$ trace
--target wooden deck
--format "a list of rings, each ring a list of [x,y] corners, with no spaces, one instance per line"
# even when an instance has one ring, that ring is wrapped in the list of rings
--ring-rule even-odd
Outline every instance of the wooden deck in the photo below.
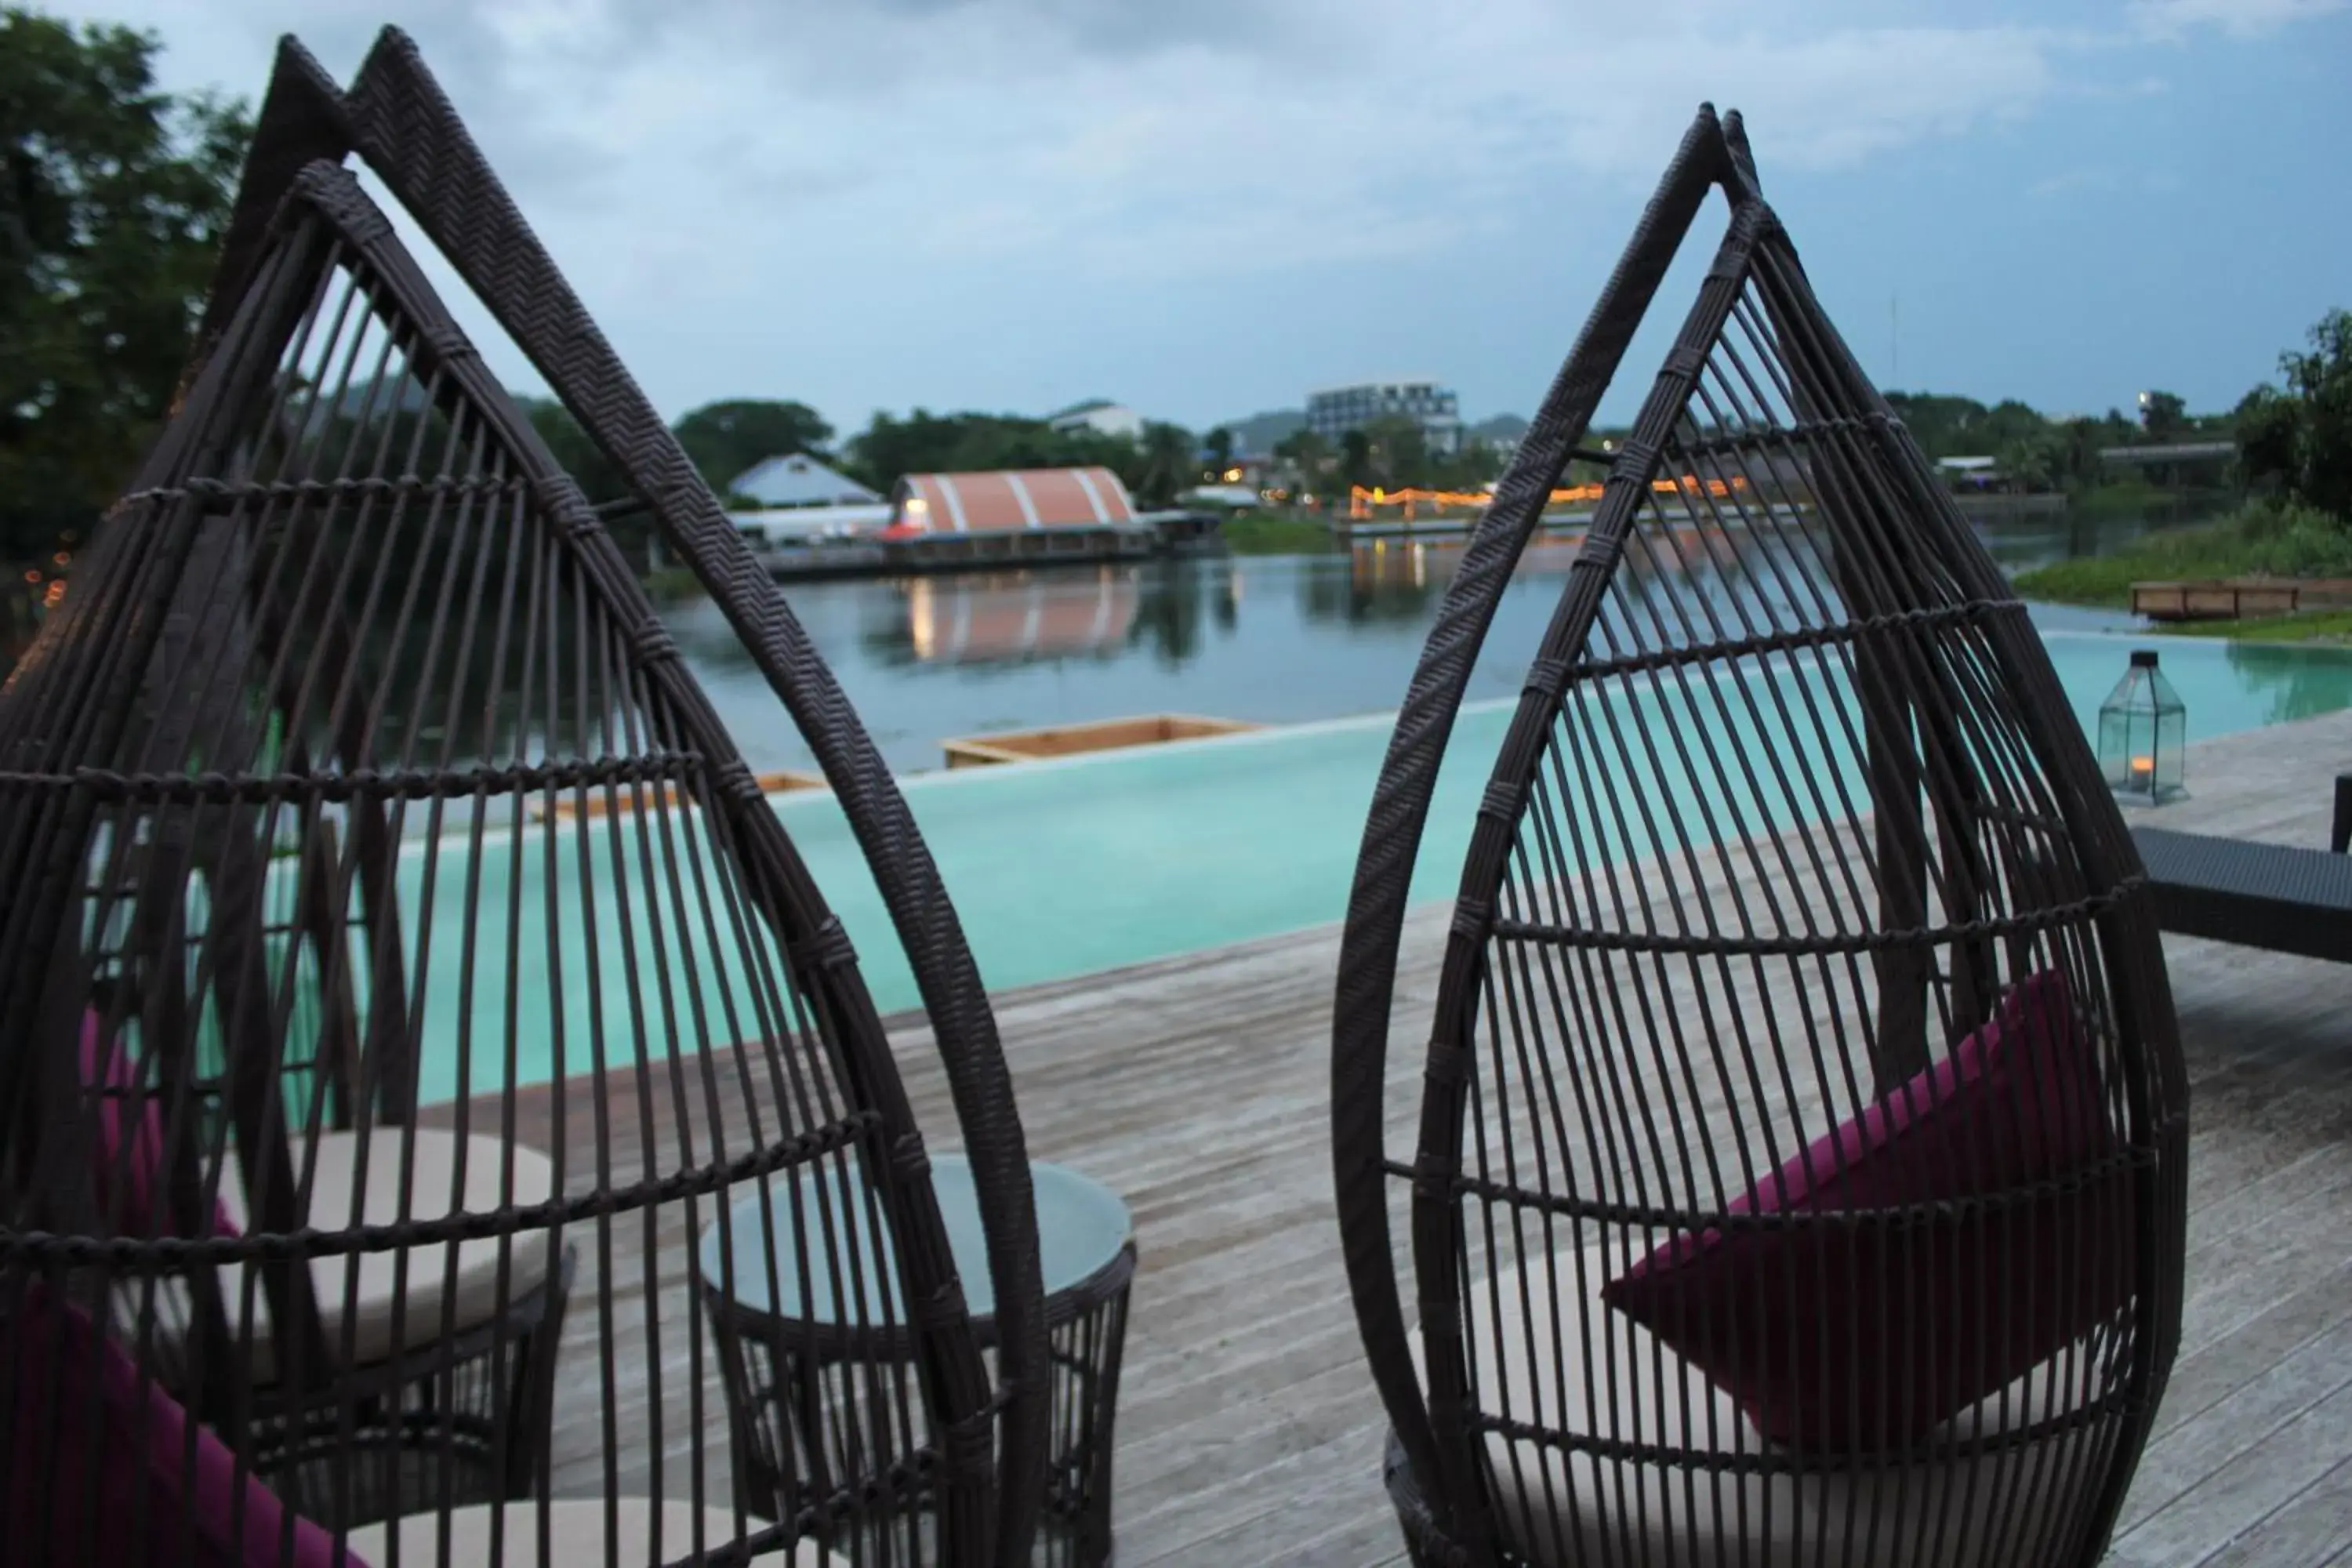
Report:
[[[1338,933],[1320,930],[1001,996],[1000,1016],[1033,1154],[1080,1166],[1124,1193],[1134,1211],[1141,1252],[1120,1410],[1116,1515],[1121,1568],[1160,1563],[1377,1563],[1401,1561],[1398,1537],[1377,1478],[1383,1422],[1356,1348],[1329,1197],[1326,1110],[1329,1006]],[[2114,1549],[2118,1565],[2352,1563],[2352,968],[2173,939],[2168,952],[2195,1086],[2189,1274],[2183,1352]],[[2333,773],[2352,763],[2352,715],[2336,715],[2198,747],[2189,761],[2191,798],[2150,816],[2165,826],[2324,846]],[[1431,909],[1410,924],[1391,1064],[1392,1137],[1406,1142],[1445,910]],[[559,1412],[559,1489],[594,1489],[602,1433],[568,1430],[563,1409],[598,1409],[593,1259],[583,1259]],[[717,1392],[662,1354],[669,1467],[706,1431],[705,1464],[724,1471]],[[919,1026],[898,1036],[901,1058],[926,1127],[952,1128],[943,1078]],[[645,1134],[666,1139],[625,1086],[604,1100],[620,1165],[634,1166]],[[594,1148],[599,1107],[577,1094],[560,1131],[541,1099],[523,1132]],[[647,1239],[666,1263],[665,1291],[683,1287],[688,1230],[673,1214]],[[641,1300],[613,1303],[619,1344],[643,1345]],[[619,1371],[633,1400],[646,1400],[644,1361]],[[628,1477],[680,1492],[684,1470]]]

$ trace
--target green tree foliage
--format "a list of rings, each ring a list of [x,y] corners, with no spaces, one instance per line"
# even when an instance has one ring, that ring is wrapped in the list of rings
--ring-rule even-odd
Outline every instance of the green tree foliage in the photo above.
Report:
[[[1303,475],[1310,479],[1318,475],[1332,455],[1330,444],[1312,428],[1302,427],[1276,442],[1272,448],[1273,457],[1297,467]]]
[[[1929,459],[1970,456],[2001,456],[2006,448],[2032,449],[2055,432],[2063,452],[2081,444],[2064,426],[2082,425],[2091,433],[2091,467],[2080,471],[2084,483],[2095,480],[2097,447],[2129,444],[2142,438],[2140,430],[2118,412],[2111,410],[2102,418],[2056,422],[2020,400],[2006,399],[1990,406],[1970,398],[1948,395],[1895,392],[1885,394],[1889,405]],[[2062,476],[2075,470],[2063,456],[2057,463]]]
[[[1173,424],[1147,423],[1139,441],[1084,428],[1059,432],[1041,419],[969,412],[938,416],[919,407],[903,418],[878,412],[865,430],[846,443],[847,468],[871,486],[886,490],[908,473],[1100,465],[1113,469],[1143,503],[1160,506],[1197,480],[1196,444],[1191,433]]]
[[[2294,399],[2268,383],[2249,392],[2237,407],[2235,429],[2241,479],[2251,488],[2283,487],[2296,469],[2298,461],[2300,411]]]
[[[629,492],[618,470],[563,405],[554,399],[517,395],[518,404],[556,461],[579,485],[591,504],[601,506],[617,500]]]
[[[1016,416],[971,413],[936,415],[919,407],[904,418],[878,412],[866,428],[847,444],[846,456],[851,470],[874,487],[886,490],[905,474],[997,468],[1101,465],[1115,468],[1132,486],[1139,470],[1139,448],[1134,441],[1088,429],[1057,431],[1042,420]]]
[[[1221,471],[1230,465],[1234,451],[1234,441],[1231,430],[1223,426],[1218,426],[1208,432],[1201,446],[1207,468]]]
[[[2040,428],[2018,434],[2004,441],[1993,454],[2000,473],[2027,489],[2040,491],[2060,488],[2064,480],[2069,445],[2058,428],[2043,422]]]
[[[673,427],[675,435],[709,485],[723,496],[735,479],[763,459],[800,453],[824,456],[835,433],[832,428],[813,408],[796,401],[731,399],[707,404],[684,415]]]
[[[2149,437],[2158,442],[2177,439],[2188,431],[2189,423],[2184,400],[2175,394],[2164,391],[2152,391],[2144,395],[2140,407],[2142,426]]]
[[[1407,416],[1391,415],[1344,433],[1337,449],[1312,431],[1299,430],[1275,446],[1274,455],[1294,467],[1302,483],[1321,490],[1327,481],[1343,492],[1349,487],[1464,490],[1477,489],[1498,476],[1503,466],[1500,453],[1481,439],[1466,438],[1451,454],[1432,449],[1425,426]]]
[[[0,206],[0,559],[47,554],[66,533],[86,531],[121,489],[162,422],[190,346],[251,127],[243,107],[202,95],[171,95],[156,88],[152,66],[161,44],[152,35],[112,26],[72,26],[22,7],[0,7],[0,155],[7,195]]]
[[[2308,352],[2288,351],[2279,360],[2284,386],[2267,384],[2250,393],[2238,410],[2237,431],[2242,473],[2250,483],[2277,488],[2288,497],[2352,527],[2352,310],[2333,310],[2308,331]]]
[[[1327,482],[1328,471],[1331,466],[1332,449],[1329,443],[1314,430],[1302,426],[1281,438],[1273,445],[1272,456],[1288,468],[1287,483],[1294,491],[1293,501],[1311,493],[1327,510],[1333,504]]]
[[[1375,485],[1394,489],[1426,483],[1431,476],[1431,455],[1425,431],[1418,421],[1399,416],[1384,416],[1368,424],[1363,432],[1369,441],[1369,460]]]
[[[1190,431],[1171,422],[1146,422],[1137,448],[1138,459],[1134,475],[1122,475],[1140,501],[1149,506],[1171,505],[1178,494],[1192,486],[1197,469],[1196,441]]]

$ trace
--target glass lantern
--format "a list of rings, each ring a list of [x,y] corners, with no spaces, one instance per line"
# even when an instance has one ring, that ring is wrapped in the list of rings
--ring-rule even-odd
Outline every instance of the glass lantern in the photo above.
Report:
[[[2097,755],[2105,781],[2117,798],[2127,804],[2158,805],[2184,796],[2185,706],[2174,688],[2160,671],[2156,650],[2134,650],[2126,673],[2104,701],[2099,711]]]

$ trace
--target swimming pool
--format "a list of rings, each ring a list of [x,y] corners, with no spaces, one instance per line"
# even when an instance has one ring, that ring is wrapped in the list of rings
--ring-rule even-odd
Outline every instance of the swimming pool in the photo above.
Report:
[[[1024,985],[1338,921],[1342,917],[1361,831],[1393,718],[1383,713],[1140,751],[908,778],[904,788],[992,990]],[[2044,640],[2078,719],[2088,726],[2135,647],[2160,647],[2164,668],[2185,700],[2192,742],[2352,705],[2352,652],[2049,630]],[[567,1060],[581,1061],[590,1017],[600,1019],[609,1038],[628,1026],[619,985],[593,992],[567,940],[549,942],[535,910],[515,929],[519,979],[512,999],[484,990],[471,1002],[483,1038],[499,1039],[507,1001],[530,996],[515,1069],[521,1082],[552,1075],[552,1019],[566,1019]],[[913,978],[844,817],[829,794],[778,796],[776,810],[856,944],[877,1005],[886,1013],[918,1005]],[[1417,900],[1449,897],[1457,882],[1477,801],[1515,704],[1498,700],[1465,709],[1442,772],[1412,888]],[[462,1078],[488,1089],[505,1076],[498,1061],[457,1062],[427,1050],[420,1090],[427,1100],[452,1095]],[[584,893],[602,931],[617,917],[608,894],[597,900],[593,868],[565,873],[553,907]],[[445,842],[434,922],[464,919],[463,883]],[[486,855],[479,920],[500,921],[507,853]],[[426,1039],[453,1037],[457,1002],[437,983],[426,1002]],[[1751,802],[1761,817],[1782,822],[1800,808],[1780,799]],[[673,953],[666,965],[683,981],[698,960]],[[735,976],[699,974],[723,994]],[[528,887],[536,850],[519,862]]]

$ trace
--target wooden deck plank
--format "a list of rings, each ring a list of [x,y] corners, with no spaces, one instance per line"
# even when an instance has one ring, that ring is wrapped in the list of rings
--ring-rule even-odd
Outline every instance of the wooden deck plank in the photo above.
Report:
[[[2224,1440],[2246,1444],[2187,1493],[2118,1536],[2112,1554],[2119,1568],[2193,1568],[2236,1543],[2278,1511],[2299,1501],[2352,1453],[2352,1386],[2342,1385],[2285,1424],[2266,1432],[2235,1434]]]
[[[1378,1478],[1384,1421],[1358,1349],[1334,1226],[1327,1130],[1330,1005],[1338,933],[1320,929],[1000,995],[998,1017],[1032,1154],[1080,1167],[1122,1192],[1134,1213],[1140,1248],[1118,1426],[1117,1520],[1121,1563],[1359,1563],[1396,1561],[1400,1541]],[[2194,1091],[2189,1271],[2181,1357],[2118,1542],[2117,1563],[2305,1563],[2352,1483],[2352,969],[2179,939],[2167,944]],[[678,1205],[653,1219],[656,1298],[646,1296],[642,1222],[616,1227],[614,1246],[631,1248],[609,1314],[621,1331],[623,1420],[663,1432],[664,1489],[683,1496],[695,1476],[723,1497],[729,1474],[718,1382],[706,1367],[696,1423],[684,1310],[694,1234]],[[2329,780],[2352,748],[2352,715],[2336,715],[2199,747],[2189,760],[2195,797],[2155,815],[2167,826],[2324,843]],[[614,1170],[662,1170],[682,1140],[740,1149],[753,1108],[736,1103],[730,1063],[687,1068],[698,1106],[706,1070],[718,1072],[719,1110],[667,1124],[668,1094],[614,1079],[605,1097]],[[1388,1071],[1392,1149],[1409,1154],[1446,911],[1417,910],[1407,921]],[[603,1485],[604,1437],[581,1426],[602,1402],[586,1258],[562,1362],[557,1488],[592,1493]],[[895,1020],[893,1040],[918,1116],[940,1148],[954,1145],[946,1082],[919,1020]],[[517,1096],[519,1134],[592,1146],[593,1100],[579,1082],[561,1113],[551,1092]],[[655,1456],[632,1450],[618,1468],[625,1485],[650,1478]],[[657,1408],[646,1383],[655,1363],[665,1384]],[[649,1352],[647,1312],[665,1329]]]
[[[2209,1559],[2202,1568],[2268,1568],[2283,1564],[2316,1564],[2326,1568],[2352,1560],[2352,1458],[2346,1458],[2313,1486]]]

